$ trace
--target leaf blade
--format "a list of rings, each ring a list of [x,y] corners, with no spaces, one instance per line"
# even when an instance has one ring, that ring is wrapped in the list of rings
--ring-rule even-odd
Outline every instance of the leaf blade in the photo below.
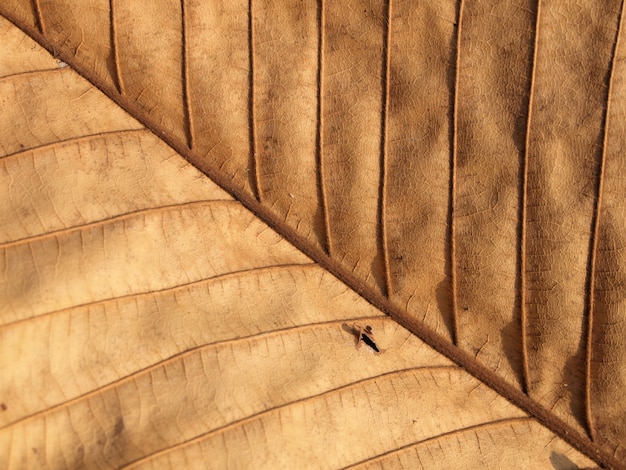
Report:
[[[441,349],[446,350],[448,353],[453,352],[452,356],[463,361],[467,362],[469,359],[461,353],[455,356],[453,350],[441,343],[441,339],[433,340],[434,336],[427,330],[422,329],[422,334]],[[385,306],[388,311],[393,312],[395,317],[398,318],[406,324],[410,324],[412,320],[403,318],[404,313],[396,306],[385,301],[378,299],[376,304]],[[359,286],[358,279],[343,272],[342,274],[342,278],[361,290],[359,291],[364,292],[370,298],[374,298],[378,296],[374,293],[373,295],[371,290],[363,286]],[[277,221],[276,216],[262,210],[253,204],[247,199],[245,197],[241,197],[241,194],[234,191],[247,205],[255,208],[259,214],[270,220]],[[300,242],[299,244],[309,253],[313,252],[317,255],[319,254],[319,250],[313,249],[305,244],[303,245],[300,240],[301,234],[290,232],[286,230],[286,234],[293,240]],[[345,267],[340,267],[334,266],[334,272],[343,271]],[[479,377],[482,373],[484,379],[485,375],[478,369],[474,366],[473,372],[479,371]],[[218,181],[224,181],[225,175],[220,178],[217,178]],[[332,259],[331,262],[325,261],[325,267],[332,263]],[[420,326],[414,326],[415,330],[420,330]],[[500,391],[507,389],[500,387]],[[278,226],[281,226],[280,220],[278,224]],[[488,379],[493,383],[494,383],[492,379]]]

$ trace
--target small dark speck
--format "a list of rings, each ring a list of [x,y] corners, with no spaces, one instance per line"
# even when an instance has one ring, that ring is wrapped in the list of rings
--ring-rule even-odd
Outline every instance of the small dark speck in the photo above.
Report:
[[[5,403],[1,403],[0,406],[0,410],[5,411],[7,410],[7,407]]]
[[[32,448],[31,449],[34,454],[36,454],[38,453],[38,449],[34,447]]]
[[[118,435],[124,430],[125,426],[123,418],[120,417],[116,422],[114,430],[114,435],[116,436]]]

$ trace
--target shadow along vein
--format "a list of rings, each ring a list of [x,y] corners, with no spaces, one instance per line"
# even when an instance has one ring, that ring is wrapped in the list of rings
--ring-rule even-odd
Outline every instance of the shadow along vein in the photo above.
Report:
[[[458,295],[457,290],[456,255],[456,230],[455,217],[456,195],[456,174],[458,145],[457,141],[458,137],[458,95],[460,75],[460,54],[462,31],[462,25],[464,4],[464,0],[460,0],[458,7],[457,20],[457,31],[455,53],[455,72],[452,105],[452,124],[451,143],[450,166],[449,204],[448,219],[448,223],[450,250],[451,303],[452,325],[453,329],[452,336],[452,341],[454,345],[458,345],[459,341],[459,333],[457,299]]]
[[[46,35],[46,29],[44,25],[42,9],[41,4],[41,0],[33,0],[33,6],[35,17],[36,27],[42,35]]]
[[[259,165],[256,147],[256,130],[255,107],[255,93],[254,86],[255,80],[254,57],[254,17],[253,12],[254,4],[254,0],[248,0],[248,60],[249,64],[248,79],[249,83],[248,102],[249,138],[249,179],[253,194],[257,202],[262,203],[262,197],[259,173]]]
[[[187,14],[185,6],[185,0],[181,0],[181,48],[182,60],[181,69],[183,85],[183,90],[182,90],[184,106],[184,125],[188,148],[191,149],[194,147],[194,131],[193,126],[191,106],[189,94],[189,69],[188,65],[187,34]]]
[[[325,7],[324,0],[319,0],[317,13],[318,27],[318,41],[317,60],[318,64],[317,75],[318,92],[317,93],[317,113],[315,150],[316,156],[318,197],[319,201],[323,226],[323,231],[321,243],[329,256],[331,256],[332,250],[330,234],[330,224],[328,212],[328,207],[326,185],[324,171],[323,144],[323,132],[324,128],[323,115],[324,109],[323,105],[324,95],[324,66],[325,28]]]

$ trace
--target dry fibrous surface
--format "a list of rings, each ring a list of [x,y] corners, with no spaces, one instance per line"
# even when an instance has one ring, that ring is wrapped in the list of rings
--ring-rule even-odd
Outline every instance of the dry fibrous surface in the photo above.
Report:
[[[0,6],[0,462],[2,468],[236,467],[549,468],[626,467],[626,205],[626,44],[623,40],[623,1],[398,1],[355,2],[251,0],[241,1],[3,0]]]

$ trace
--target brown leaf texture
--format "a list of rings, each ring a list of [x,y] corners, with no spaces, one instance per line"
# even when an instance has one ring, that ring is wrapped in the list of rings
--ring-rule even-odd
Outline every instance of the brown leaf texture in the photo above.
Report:
[[[1,246],[0,466],[58,468],[143,466],[254,467],[566,468],[626,465],[626,380],[624,152],[625,120],[623,2],[565,1],[326,2],[229,1],[5,0],[0,6],[2,21],[0,58]],[[370,325],[383,354],[355,342],[354,326]]]

